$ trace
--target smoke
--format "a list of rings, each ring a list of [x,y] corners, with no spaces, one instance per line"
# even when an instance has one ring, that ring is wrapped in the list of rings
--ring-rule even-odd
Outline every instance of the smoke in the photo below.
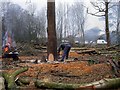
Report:
[[[95,28],[91,28],[90,30],[86,30],[85,33],[85,41],[91,42],[89,41],[94,41],[98,38],[100,37],[100,33],[103,31],[97,27],[93,27]]]
[[[7,4],[8,4],[6,8],[3,7],[5,11],[4,10],[4,14],[2,18],[3,19],[2,24],[3,24],[2,27],[2,48],[4,48],[6,44],[7,45],[10,47],[16,47],[16,43],[14,39],[14,35],[12,29],[14,26],[14,24],[12,22],[14,18],[13,19],[12,15],[10,14],[14,12],[11,12],[12,8],[11,6],[13,6],[9,3],[10,4],[6,3]]]

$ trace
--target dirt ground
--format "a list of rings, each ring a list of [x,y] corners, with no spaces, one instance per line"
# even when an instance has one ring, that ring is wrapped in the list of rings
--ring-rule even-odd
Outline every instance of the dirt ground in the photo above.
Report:
[[[32,77],[36,77],[38,75],[38,79],[46,80],[50,81],[66,83],[87,83],[99,80],[105,78],[112,78],[113,76],[112,72],[111,71],[111,67],[109,65],[103,64],[97,64],[89,66],[87,62],[82,62],[78,61],[74,62],[64,63],[48,64],[25,64],[27,65],[31,66],[30,67],[28,71],[20,75]],[[24,64],[21,65],[24,66]],[[37,74],[39,73],[39,75]]]
[[[104,61],[108,61],[106,60],[111,58],[109,57],[98,55],[97,56],[95,55],[92,56],[87,54],[85,55],[73,53],[71,55],[70,53],[70,58],[64,62],[57,62],[48,63],[50,62],[45,63],[41,63],[37,64],[31,62],[17,63],[9,65],[9,68],[7,70],[11,72],[12,71],[17,69],[22,66],[29,66],[29,70],[28,71],[21,74],[20,76],[26,76],[36,78],[43,80],[54,81],[52,82],[73,83],[87,83],[100,80],[104,78],[111,78],[115,77],[114,72],[113,74],[112,68],[110,64]],[[19,57],[22,62],[24,60],[28,61],[33,60],[40,59],[40,55],[38,56],[23,56]],[[97,61],[98,59],[102,61],[99,63],[92,63],[86,60],[91,60],[93,59]],[[74,60],[75,57],[78,57],[78,60]],[[10,67],[11,65],[11,69]]]
[[[13,72],[15,70],[19,69],[21,67],[25,66],[29,66],[29,70],[19,75],[18,77],[22,76],[26,76],[32,78],[37,78],[44,81],[64,83],[73,83],[77,84],[88,83],[101,80],[101,79],[106,78],[114,78],[116,77],[114,71],[113,73],[112,67],[107,61],[107,60],[111,60],[116,57],[114,57],[110,54],[103,54],[99,55],[93,54],[95,55],[83,54],[79,54],[74,51],[71,51],[69,57],[69,59],[64,62],[57,62],[59,61],[50,62],[34,63],[35,60],[40,60],[43,55],[46,55],[46,53],[38,53],[38,55],[24,56],[19,56],[20,62],[18,62],[10,63],[9,65],[5,66],[7,72]],[[91,61],[95,61],[96,62],[91,62]],[[77,58],[77,60],[74,59]],[[4,66],[3,69],[4,71]]]

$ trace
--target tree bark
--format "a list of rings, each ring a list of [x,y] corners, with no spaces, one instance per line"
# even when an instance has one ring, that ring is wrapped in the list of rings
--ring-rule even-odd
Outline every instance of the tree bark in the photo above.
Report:
[[[48,60],[52,61],[57,60],[57,43],[56,32],[55,17],[55,0],[50,1],[52,0],[48,0],[47,3],[47,11],[48,25],[48,31],[47,29],[48,37],[47,52],[48,56]]]

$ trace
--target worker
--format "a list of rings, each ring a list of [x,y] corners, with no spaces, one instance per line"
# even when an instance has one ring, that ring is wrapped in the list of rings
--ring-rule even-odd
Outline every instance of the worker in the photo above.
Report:
[[[58,55],[60,55],[60,51],[62,50],[63,51],[62,56],[61,62],[62,60],[63,62],[65,58],[65,56],[67,60],[68,58],[71,47],[71,44],[69,43],[63,43],[61,44],[60,45],[58,49]]]

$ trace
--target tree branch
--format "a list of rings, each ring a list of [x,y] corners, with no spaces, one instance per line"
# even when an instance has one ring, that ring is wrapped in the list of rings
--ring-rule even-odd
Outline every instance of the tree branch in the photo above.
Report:
[[[102,10],[101,9],[99,6],[92,2],[90,2],[94,7],[94,9],[98,10]]]
[[[87,8],[87,13],[94,16],[100,17],[105,16],[105,14],[101,15],[98,15],[96,14],[100,12],[93,13],[89,13]]]

